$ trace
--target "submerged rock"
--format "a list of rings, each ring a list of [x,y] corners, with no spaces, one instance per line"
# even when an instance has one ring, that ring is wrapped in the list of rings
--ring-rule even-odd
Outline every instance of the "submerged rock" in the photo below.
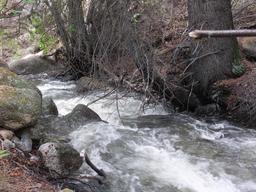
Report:
[[[63,176],[65,176],[69,175],[73,172],[78,170],[81,166],[83,162],[82,158],[81,158],[79,153],[68,144],[59,143],[55,143],[51,142],[52,143],[47,143],[40,146],[39,151],[41,152],[43,159],[45,167],[49,168],[49,169],[54,171]]]

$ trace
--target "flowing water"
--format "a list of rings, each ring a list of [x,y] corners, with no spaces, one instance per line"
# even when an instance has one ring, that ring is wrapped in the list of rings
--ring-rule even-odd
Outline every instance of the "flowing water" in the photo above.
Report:
[[[93,162],[99,167],[105,170],[108,176],[108,184],[104,192],[256,192],[256,132],[252,130],[236,127],[224,121],[214,121],[208,122],[201,120],[200,121],[185,115],[172,113],[168,113],[160,106],[148,106],[143,109],[143,101],[134,94],[114,93],[88,106],[99,114],[101,118],[110,123],[93,123],[82,126],[70,134],[71,143],[79,152],[86,151]],[[61,116],[70,112],[78,104],[88,104],[105,94],[102,92],[93,92],[89,93],[85,96],[79,96],[74,92],[75,84],[72,82],[65,82],[42,80],[38,86],[44,96],[51,96],[55,101]],[[83,164],[81,171],[85,173],[90,173],[89,167]]]

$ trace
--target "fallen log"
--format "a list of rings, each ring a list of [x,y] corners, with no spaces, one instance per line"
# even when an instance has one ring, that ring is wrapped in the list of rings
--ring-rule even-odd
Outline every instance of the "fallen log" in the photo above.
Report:
[[[195,39],[207,38],[216,37],[220,38],[227,37],[241,37],[256,36],[256,30],[195,30],[191,32],[190,31],[189,36]]]

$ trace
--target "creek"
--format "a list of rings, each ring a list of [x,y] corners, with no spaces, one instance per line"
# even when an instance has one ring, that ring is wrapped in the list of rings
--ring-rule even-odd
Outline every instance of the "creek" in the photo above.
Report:
[[[165,111],[161,105],[150,105],[143,107],[143,99],[134,93],[118,92],[105,97],[89,106],[104,120],[109,123],[93,123],[82,126],[70,134],[71,144],[80,152],[86,151],[92,162],[100,168],[104,169],[108,177],[108,181],[103,192],[256,192],[256,131],[237,127],[225,121],[209,120],[204,119],[198,120],[187,115]],[[52,97],[58,108],[60,115],[64,115],[70,112],[78,104],[88,104],[106,94],[100,91],[90,92],[85,95],[79,95],[74,91],[75,87],[74,82],[62,82],[45,78],[39,78],[38,85],[44,96]],[[81,168],[81,173],[94,174],[85,163]]]

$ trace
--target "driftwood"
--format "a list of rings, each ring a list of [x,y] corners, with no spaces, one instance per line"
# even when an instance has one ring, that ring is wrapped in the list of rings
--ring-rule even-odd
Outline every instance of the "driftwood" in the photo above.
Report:
[[[214,37],[221,37],[219,38],[226,37],[243,37],[256,36],[256,30],[195,30],[191,32],[190,31],[189,36],[195,39],[207,38]]]

